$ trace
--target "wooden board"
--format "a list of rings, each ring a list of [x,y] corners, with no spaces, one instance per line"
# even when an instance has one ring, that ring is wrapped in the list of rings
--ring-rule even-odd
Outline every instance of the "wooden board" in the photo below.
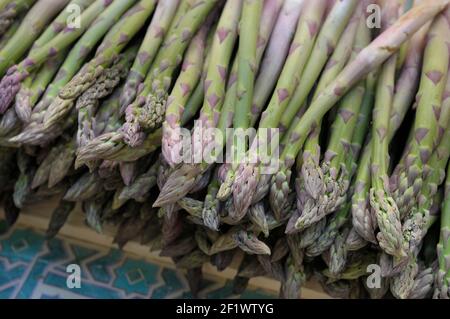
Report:
[[[92,244],[109,247],[117,247],[113,242],[114,228],[109,226],[104,229],[102,234],[97,233],[92,229],[85,225],[83,214],[78,206],[75,211],[71,214],[68,221],[60,231],[58,236],[85,242]],[[51,213],[58,201],[54,200],[36,204],[31,207],[26,208],[22,211],[17,223],[22,227],[26,227],[42,231],[46,231]],[[123,251],[133,256],[145,259],[150,262],[164,267],[175,268],[174,264],[170,258],[159,256],[158,252],[150,252],[148,247],[137,242],[131,241],[124,246]],[[210,264],[205,264],[203,270],[205,278],[219,282],[223,282],[234,278],[239,260],[234,260],[232,266],[220,273],[215,267]],[[277,296],[280,285],[279,282],[271,278],[263,277],[251,278],[249,285],[252,288],[260,289],[271,293]],[[322,289],[319,283],[315,281],[310,281],[302,288],[301,297],[305,299],[318,299],[331,298]],[[4,215],[0,207],[0,217]]]

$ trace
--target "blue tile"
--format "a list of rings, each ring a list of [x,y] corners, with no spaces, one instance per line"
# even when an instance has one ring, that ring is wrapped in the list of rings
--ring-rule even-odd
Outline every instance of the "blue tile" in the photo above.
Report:
[[[7,238],[1,241],[0,256],[4,256],[8,258],[11,262],[15,262],[19,261],[30,262],[41,252],[45,240],[44,236],[27,229],[17,229],[12,232],[12,234]]]
[[[150,264],[140,260],[136,260],[127,258],[123,264],[115,270],[116,278],[113,283],[113,286],[123,290],[125,294],[137,293],[140,294],[145,295],[148,293],[150,286],[154,284],[157,279],[157,275],[159,268],[158,266]]]
[[[94,260],[87,263],[87,269],[95,280],[100,282],[107,283],[112,282],[114,273],[113,275],[108,269],[120,262],[123,256],[122,252],[116,249],[111,249],[107,255],[98,258]]]
[[[60,238],[46,241],[43,233],[18,228],[7,232],[5,223],[0,221],[0,288],[0,298],[30,298],[34,296],[44,299],[52,299],[65,298],[61,290],[70,292],[75,296],[101,299],[146,298],[152,290],[152,298],[167,298],[168,296],[180,298],[193,298],[187,285],[180,272],[126,256],[120,251],[116,249],[107,250],[103,248],[94,249],[86,246],[81,243],[77,244],[69,243]],[[91,259],[82,269],[82,276],[81,289],[71,289],[66,286],[67,275],[65,271],[68,264],[75,263],[81,265],[87,258]],[[230,281],[224,286],[208,293],[207,298],[227,298],[232,296],[232,282]],[[247,291],[240,297],[245,298],[263,298],[267,296],[263,291]],[[213,284],[217,288],[217,283],[203,279],[201,290],[210,289]],[[43,283],[47,291],[37,291],[43,287]],[[68,256],[75,256],[68,261]],[[12,281],[18,282],[11,286]]]
[[[188,288],[183,285],[178,276],[176,271],[169,269],[165,268],[162,272],[162,276],[164,285],[161,287],[156,288],[153,292],[151,297],[155,299],[164,299],[167,295],[172,294],[177,291],[181,292],[179,298],[182,292],[187,290]]]
[[[87,283],[82,280],[81,288],[75,288],[71,289],[67,287],[67,276],[63,276],[58,274],[53,273],[49,273],[44,280],[45,284],[69,291],[76,294],[91,298],[100,299],[118,299],[122,297],[119,291],[96,285],[92,283]]]
[[[14,281],[23,277],[27,269],[27,265],[17,265],[7,270],[6,268],[6,264],[1,259],[0,262],[0,286],[3,286],[12,281]]]
[[[13,293],[16,288],[15,286],[11,286],[11,287],[6,288],[2,290],[0,290],[0,299],[9,299],[13,297]]]

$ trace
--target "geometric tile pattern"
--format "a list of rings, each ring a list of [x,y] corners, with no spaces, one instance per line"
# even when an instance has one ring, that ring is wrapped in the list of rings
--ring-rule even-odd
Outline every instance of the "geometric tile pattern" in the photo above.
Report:
[[[0,299],[16,298],[21,299],[77,299],[90,298],[101,299],[148,298],[192,298],[186,281],[182,274],[175,270],[150,263],[146,261],[131,257],[118,249],[93,246],[83,243],[57,237],[49,241],[46,240],[44,234],[31,229],[15,227],[7,231],[4,221],[0,221]],[[249,290],[239,296],[233,295],[231,281],[225,284],[212,282],[204,280],[204,286],[199,294],[201,298],[269,298],[274,297],[263,292]],[[65,271],[68,264],[76,264],[80,266],[81,276],[81,288],[68,288],[67,279],[70,274]]]

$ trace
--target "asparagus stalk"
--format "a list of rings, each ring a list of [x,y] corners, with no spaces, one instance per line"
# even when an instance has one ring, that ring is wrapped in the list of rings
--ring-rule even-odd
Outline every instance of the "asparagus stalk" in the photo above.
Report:
[[[277,111],[278,115],[273,127],[280,127],[282,132],[284,129],[283,117],[290,112],[289,106],[297,97],[300,91],[305,92],[305,97],[309,93],[331,53],[334,49],[351,16],[352,16],[358,1],[341,1],[335,3],[330,13],[324,22],[311,53],[311,57],[306,65],[299,84],[299,90],[296,90],[289,102],[286,106]],[[279,211],[286,196],[286,186],[290,179],[290,175],[282,175],[274,176],[274,182],[271,191],[271,203],[275,211]],[[252,180],[254,185],[257,185],[257,178],[252,178],[247,174],[239,174],[243,180]],[[245,169],[241,168],[242,173],[251,171],[248,165]],[[240,194],[240,198],[246,198],[246,192],[245,195]],[[298,106],[294,111],[294,115],[298,110]],[[296,105],[300,106],[303,102]]]
[[[450,298],[450,263],[448,258],[450,249],[450,235],[449,237],[450,229],[450,164],[447,170],[447,175],[445,187],[445,198],[443,205],[441,216],[441,222],[440,239],[437,248],[439,264],[439,269],[436,278],[434,296],[434,298],[446,299]]]
[[[423,50],[425,43],[425,38],[428,28],[424,26],[411,40],[410,49],[402,70],[396,83],[394,100],[392,106],[391,117],[389,127],[389,144],[391,141],[403,121],[407,112],[411,105],[418,85]],[[371,182],[370,177],[369,163],[371,159],[372,149],[371,141],[365,148],[357,171],[355,192],[352,197],[352,207],[353,225],[358,233],[368,241],[376,243],[376,239],[374,235],[376,226],[376,221],[368,208],[369,186]]]
[[[37,144],[45,142],[42,137],[47,137],[60,129],[58,124],[62,119],[62,114],[66,114],[65,109],[71,109],[73,102],[62,103],[57,97],[61,88],[68,83],[80,68],[91,51],[109,29],[119,18],[123,11],[132,5],[132,1],[127,0],[109,7],[97,17],[90,27],[71,50],[55,77],[52,83],[48,86],[46,91],[39,102],[35,107],[31,116],[30,122],[22,132],[11,140],[21,143],[35,143]],[[86,11],[91,10],[95,6],[101,4],[96,2]],[[46,126],[42,122],[49,118]],[[56,120],[49,120],[53,117]]]
[[[17,93],[15,105],[16,112],[21,120],[26,123],[29,122],[31,115],[31,110],[58,70],[67,52],[64,50],[45,62],[33,78],[30,76],[24,81],[18,93]],[[76,6],[81,10],[83,10],[93,2],[93,0],[72,0],[39,37],[34,43],[31,50],[34,50],[44,45],[63,30],[71,13],[70,6]]]
[[[57,72],[64,60],[64,56],[66,52],[61,52],[56,56],[48,60],[40,69],[37,73],[34,78],[28,77],[21,86],[20,90],[17,92],[16,99],[14,104],[16,113],[22,122],[27,123],[31,120],[32,109],[51,81]]]
[[[137,52],[137,46],[132,46],[126,50],[120,60],[104,71],[102,75],[97,78],[95,83],[81,95],[76,102],[76,107],[78,111],[78,126],[77,139],[78,147],[86,145],[88,141],[94,137],[93,122],[94,114],[98,107],[100,99],[110,95],[121,79],[125,78],[132,61],[135,57]]]
[[[61,200],[57,206],[52,213],[46,233],[46,237],[49,239],[54,238],[59,231],[63,226],[67,220],[70,214],[73,210],[75,206],[75,202],[69,202]]]
[[[283,5],[278,16],[275,26],[271,35],[261,63],[261,67],[255,82],[253,103],[252,104],[252,112],[250,125],[254,126],[260,115],[260,114],[276,84],[278,78],[284,66],[287,56],[289,52],[289,48],[294,36],[300,16],[301,12],[306,4],[304,0],[286,0]]]
[[[162,48],[158,53],[151,69],[144,83],[144,87],[133,103],[126,107],[126,122],[121,130],[124,137],[124,141],[132,147],[137,146],[142,143],[144,136],[142,130],[153,130],[158,128],[163,122],[165,111],[165,104],[167,97],[167,92],[171,84],[171,80],[174,70],[181,62],[181,56],[186,49],[189,42],[199,28],[200,24],[212,9],[218,0],[212,0],[202,1],[198,0],[192,7],[182,18],[178,27],[174,29],[172,33],[167,35]]]
[[[339,1],[334,3],[333,7],[326,18],[318,36],[317,41],[311,55],[305,68],[304,74],[302,76],[295,92],[281,116],[280,123],[280,130],[288,129],[292,120],[299,109],[305,101],[320,73],[337,44],[349,21],[357,5],[357,1]]]
[[[30,50],[32,50],[43,46],[65,28],[67,24],[69,18],[72,13],[69,7],[77,6],[80,10],[81,13],[83,11],[95,1],[93,0],[71,0],[68,4],[59,14],[38,38],[34,41],[33,45]]]
[[[300,186],[309,194],[299,194],[300,197],[310,196],[317,201],[317,206],[322,207],[325,211],[318,213],[322,215],[333,210],[328,207],[333,205],[333,192],[336,193],[335,185],[332,181],[329,162],[332,157],[325,157],[324,162],[323,169],[318,167],[320,158],[320,147],[318,143],[320,128],[318,127],[311,134],[304,149],[301,173],[303,175],[304,186]],[[342,69],[349,59],[352,54],[352,45],[354,55],[369,42],[369,35],[365,26],[365,20],[362,16],[361,7],[356,9],[327,65],[324,70],[319,82],[313,98],[314,99],[325,86],[329,84],[332,80]],[[358,114],[359,108],[364,90],[359,86],[354,89],[344,98],[340,105],[339,109],[348,110],[346,120],[349,120],[342,125],[350,135],[347,138],[347,143],[351,140],[354,126],[358,117],[354,116],[352,122],[349,114]],[[287,182],[291,179],[287,176],[285,182],[281,179],[271,185],[270,197],[272,208],[277,216],[288,194]],[[328,150],[332,150],[334,154],[339,155],[342,150],[338,147],[332,148],[337,144],[341,145],[341,141],[331,140],[329,144]],[[345,141],[345,137],[333,125],[332,132],[332,136],[337,139],[340,137]],[[320,185],[321,181],[315,180],[322,175],[323,182],[324,185]],[[317,211],[309,208],[304,213]],[[327,178],[333,186],[325,184],[327,180],[324,178]],[[357,27],[360,31],[355,41]],[[312,200],[302,199],[308,201],[308,207],[312,202]],[[340,165],[339,156],[336,162]],[[322,189],[318,189],[319,185]]]
[[[444,39],[448,38],[449,34],[449,27],[444,23],[445,15],[443,14],[436,19],[430,29],[430,36],[424,54],[424,63],[419,90],[417,97],[418,102],[415,121],[413,129],[414,138],[410,140],[409,150],[405,160],[406,165],[398,177],[397,188],[394,193],[394,197],[403,217],[411,207],[411,204],[415,199],[423,184],[423,177],[422,170],[431,155],[433,147],[437,146],[438,134],[438,126],[437,124],[441,107],[441,102],[445,87],[448,69],[449,55]],[[431,108],[434,112],[429,112]]]
[[[206,119],[201,123],[207,127],[213,127],[214,116],[219,114],[225,93],[226,80],[228,76],[228,66],[230,62],[232,51],[236,40],[238,23],[242,5],[242,0],[227,3],[224,8],[214,35],[205,80],[205,96],[202,109],[201,110],[200,119]],[[163,152],[169,165],[174,166],[175,163],[179,163],[181,147],[180,134],[177,130],[179,121],[183,112],[183,105],[177,101],[168,100],[166,104],[166,125],[162,126],[165,137],[163,141]],[[177,81],[176,85],[183,85],[179,88],[183,91],[175,94],[189,94],[189,89],[194,86],[183,77],[183,72],[180,78],[180,84]],[[201,63],[196,63],[194,66],[194,84],[200,75]],[[186,72],[186,79],[191,80],[192,75]],[[208,30],[204,27],[201,31],[205,36]],[[204,37],[201,45],[204,47]],[[179,87],[175,86],[175,90]]]
[[[183,0],[179,6],[180,0],[169,0],[167,1],[160,1],[157,6],[151,22],[147,30],[146,35],[143,40],[136,58],[130,71],[120,98],[122,111],[124,111],[127,106],[134,101],[139,87],[145,78],[157,53],[175,15],[184,11],[183,7],[187,5],[189,1]]]
[[[114,7],[115,11],[109,17],[109,24],[114,23],[120,16],[121,19],[107,35],[97,50],[96,56],[83,67],[60,91],[57,98],[44,117],[44,126],[48,127],[70,111],[73,101],[81,95],[96,82],[97,78],[103,75],[110,66],[111,66],[128,43],[140,29],[153,11],[155,6],[155,1],[140,1],[130,8],[133,2],[121,2],[121,6]],[[127,8],[129,10],[121,17]]]
[[[380,247],[387,253],[400,259],[406,256],[404,244],[401,234],[401,223],[398,208],[390,194],[388,174],[389,166],[389,153],[388,149],[389,143],[388,137],[390,117],[392,107],[393,95],[393,91],[395,84],[395,75],[397,60],[397,54],[394,55],[388,59],[382,67],[378,81],[376,91],[375,107],[373,115],[374,121],[372,132],[372,150],[371,173],[370,204],[375,214],[380,231],[377,236]],[[394,3],[394,7],[387,6],[383,23],[387,25],[391,25],[398,11]]]
[[[236,107],[233,122],[234,129],[245,131],[250,126],[251,109],[254,90],[254,85],[256,70],[258,30],[262,11],[262,2],[258,1],[244,0],[240,25],[239,47],[238,56],[237,88],[236,93]],[[242,211],[246,211],[245,205],[250,205],[241,200],[236,200],[235,198],[242,190],[242,188],[251,187],[255,187],[245,181],[240,181],[243,183],[236,183],[232,190],[234,195],[234,212],[240,215]],[[243,151],[239,152],[237,143],[242,143],[237,137],[233,137],[232,146],[233,163],[239,163],[243,158]],[[245,151],[247,142],[243,141],[243,146]]]
[[[23,20],[23,14],[19,16],[11,23],[11,24],[6,32],[0,36],[0,50],[1,50],[6,46],[9,41],[14,35],[19,28]]]

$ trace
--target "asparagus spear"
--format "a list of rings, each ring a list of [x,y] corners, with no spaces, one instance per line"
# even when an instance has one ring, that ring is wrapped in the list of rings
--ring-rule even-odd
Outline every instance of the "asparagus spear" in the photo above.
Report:
[[[45,93],[44,96],[38,104],[31,117],[34,122],[41,122],[43,116],[46,112],[48,107],[58,95],[60,89],[69,82],[79,69],[91,51],[112,25],[120,16],[123,12],[122,5],[114,5],[114,6],[106,8],[106,10],[97,17],[93,24],[85,33],[71,50],[55,77],[54,81],[50,84]],[[128,7],[132,5],[131,1],[128,1]]]
[[[58,99],[55,99],[46,114],[44,120],[44,126],[48,127],[52,125],[71,110],[72,102],[83,94],[89,88],[95,83],[97,79],[105,73],[107,69],[111,66],[128,43],[143,25],[150,14],[152,13],[155,6],[155,1],[140,1],[130,8],[133,2],[121,2],[121,6],[116,6],[109,16],[109,18],[104,24],[105,27],[110,27],[120,16],[121,18],[110,32],[109,32],[97,50],[96,56],[83,67],[60,91],[58,95]],[[128,8],[128,11],[121,17],[121,16]]]
[[[418,102],[415,121],[413,129],[414,138],[411,139],[408,153],[405,160],[406,165],[398,177],[397,188],[394,193],[394,197],[402,216],[409,210],[413,201],[416,197],[421,188],[423,181],[422,171],[432,152],[432,148],[437,144],[438,134],[438,128],[437,123],[446,81],[448,69],[449,55],[444,39],[448,38],[449,27],[444,23],[445,15],[443,14],[436,19],[430,29],[430,34],[433,35],[428,41],[424,54],[424,63],[419,90],[417,97]],[[431,108],[434,112],[429,112]]]
[[[185,0],[182,0],[179,6],[180,0],[169,0],[167,1],[159,1],[151,22],[146,32],[146,35],[143,40],[136,58],[126,80],[126,82],[121,94],[120,100],[121,106],[121,110],[124,111],[126,107],[134,101],[139,87],[145,78],[158,51],[170,25],[176,13],[185,11],[182,7],[187,5],[189,1]]]
[[[339,123],[332,126],[332,139],[329,144],[322,168],[318,167],[320,158],[320,147],[318,143],[320,128],[318,127],[311,134],[305,146],[302,161],[302,166],[301,170],[303,185],[299,186],[305,194],[298,194],[307,205],[303,207],[305,211],[301,218],[318,210],[310,207],[314,200],[321,211],[316,213],[322,215],[334,210],[333,205],[338,189],[334,186],[337,184],[330,175],[334,174],[332,166],[330,153],[336,155],[333,159],[334,166],[340,165],[343,151],[341,145],[351,140],[357,116],[351,117],[350,114],[358,114],[364,89],[359,84],[344,98],[339,107],[345,118],[345,123],[340,124],[344,132],[348,133],[347,139],[339,130]],[[313,99],[317,96],[324,87],[329,84],[332,80],[342,69],[351,55],[355,56],[369,41],[369,35],[360,8],[356,9],[327,65],[324,70],[317,87]],[[271,186],[270,195],[271,204],[275,214],[279,216],[279,211],[288,195],[287,182],[291,179],[287,177],[286,181],[281,179]],[[340,169],[335,167],[337,177]],[[360,31],[355,39],[357,27]],[[337,116],[336,123],[341,119]],[[309,195],[313,199],[306,199]],[[341,137],[344,141],[339,140]]]
[[[283,119],[290,111],[289,104],[298,99],[299,92],[304,92],[305,96],[309,93],[331,53],[334,49],[351,16],[356,6],[357,1],[341,1],[335,3],[330,13],[324,22],[311,53],[311,57],[306,65],[299,84],[300,90],[296,90],[294,94],[287,105],[276,111],[277,115],[275,118],[274,127],[280,126],[282,132],[284,126]],[[274,176],[271,199],[272,208],[279,211],[286,196],[286,181],[289,181],[290,175],[282,175]],[[247,174],[252,169],[248,166],[245,169],[240,167],[240,171],[245,173],[238,175],[244,180],[250,180],[253,185],[257,185],[257,177],[252,177]],[[241,199],[246,197],[241,194],[238,195]],[[293,110],[295,115],[299,107]],[[266,127],[262,122],[260,127]],[[296,105],[304,104],[302,102]],[[252,174],[256,176],[257,173]]]
[[[439,269],[437,273],[436,278],[434,294],[434,298],[446,299],[450,298],[450,264],[448,256],[449,255],[450,245],[449,227],[450,223],[450,164],[447,170],[446,178],[445,191],[445,199],[443,205],[441,218],[440,239],[437,248],[439,264]]]
[[[286,0],[283,5],[278,16],[276,23],[266,48],[259,72],[255,82],[254,95],[252,106],[252,114],[250,126],[254,126],[259,117],[261,112],[267,101],[285,64],[285,60],[289,52],[289,47],[295,34],[295,32],[301,12],[306,4],[304,0]],[[279,55],[281,58],[276,59]]]
[[[184,111],[184,106],[187,102],[193,90],[200,78],[204,58],[206,42],[206,36],[209,30],[207,26],[203,26],[193,40],[190,46],[187,50],[184,60],[181,72],[166,103],[166,109],[165,120],[163,124],[163,131],[162,152],[169,165],[173,166],[179,162],[180,150],[180,139],[178,135],[180,134],[181,118]],[[211,54],[223,53],[226,60],[231,50],[229,47],[235,43],[232,34],[224,45],[225,38],[219,38],[220,33],[229,36],[229,33],[233,34],[233,15],[228,16],[227,8],[225,7],[215,35],[218,38],[212,46]],[[231,30],[226,26],[223,21],[229,22],[231,26]],[[237,1],[236,6],[238,11],[240,8],[240,1]],[[219,51],[218,47],[217,41],[221,41]],[[234,34],[237,32],[235,28]],[[208,78],[208,81],[213,81]],[[233,14],[232,9],[230,13]],[[207,63],[213,63],[212,61]]]
[[[25,123],[29,122],[31,118],[32,108],[43,93],[63,62],[64,58],[66,52],[62,52],[50,59],[44,64],[33,78],[29,77],[22,84],[20,89],[17,93],[15,103],[15,111],[21,121]]]
[[[54,238],[56,235],[66,222],[70,214],[73,210],[75,206],[75,202],[69,202],[61,200],[57,206],[52,213],[46,233],[46,237],[49,239]]]
[[[29,122],[31,115],[31,110],[58,70],[65,57],[66,50],[64,50],[55,56],[46,61],[33,78],[30,76],[24,81],[16,97],[15,108],[20,119],[24,122]],[[93,0],[72,0],[39,37],[34,43],[31,50],[34,50],[44,45],[63,30],[71,13],[69,9],[72,6],[77,6],[80,10],[84,10],[88,5],[92,4]]]
[[[94,137],[93,125],[92,120],[99,104],[99,100],[109,95],[119,83],[121,79],[125,78],[132,61],[135,57],[137,52],[137,46],[130,46],[119,59],[120,60],[104,71],[103,74],[96,79],[95,83],[77,98],[76,107],[78,111],[78,124],[77,141],[78,147],[86,145],[88,141]]]
[[[262,2],[258,1],[250,1],[244,0],[241,18],[240,27],[237,80],[236,101],[235,112],[233,122],[234,129],[238,130],[241,129],[245,131],[250,125],[251,108],[254,90],[254,85],[256,69],[257,51],[257,41],[260,19],[262,12]],[[238,137],[233,137],[232,146],[233,163],[239,163],[243,158],[242,150],[239,153],[237,143],[243,143],[244,152],[246,148],[246,141],[238,141]],[[234,212],[243,217],[242,211],[246,211],[245,205],[242,200],[238,201],[234,200]],[[232,190],[234,194],[241,193],[241,188],[252,187],[252,185],[248,185],[245,180],[240,183],[236,183],[236,187]]]
[[[389,125],[393,96],[393,89],[395,85],[395,75],[397,60],[397,55],[395,54],[388,59],[382,67],[378,81],[376,91],[375,106],[373,115],[374,121],[372,132],[372,152],[371,173],[370,204],[375,214],[380,231],[377,235],[377,238],[380,246],[385,252],[398,258],[402,258],[406,256],[405,249],[401,234],[401,223],[398,208],[390,194],[388,174],[389,166],[388,159],[389,155],[388,148],[389,144],[388,137]],[[396,18],[396,12],[385,12],[385,25],[391,25]],[[386,10],[392,9],[388,6]]]
[[[178,27],[174,29],[172,33],[167,35],[162,48],[157,55],[145,82],[142,90],[133,103],[126,107],[126,122],[123,127],[122,132],[124,136],[124,141],[131,146],[137,146],[142,143],[143,139],[142,129],[154,130],[162,124],[164,116],[167,91],[170,85],[174,70],[181,62],[181,56],[187,48],[189,41],[199,28],[201,22],[211,11],[217,0],[211,0],[203,1],[198,0],[192,7],[182,18]]]
[[[394,99],[392,105],[391,117],[389,127],[389,134],[388,138],[389,144],[403,121],[407,112],[410,107],[416,91],[420,70],[423,50],[425,43],[425,38],[428,28],[424,26],[411,40],[410,49],[402,70],[396,83]],[[369,163],[371,159],[372,146],[370,142],[365,148],[357,171],[355,192],[352,197],[352,207],[353,225],[358,233],[368,241],[376,243],[375,235],[376,221],[368,208],[370,177]]]
[[[305,69],[304,74],[301,79],[297,89],[289,102],[289,104],[282,115],[280,125],[281,131],[289,128],[291,122],[297,112],[298,108],[301,107],[319,75],[328,58],[338,42],[357,4],[357,1],[340,1],[335,2],[325,21],[318,38],[318,41]]]

